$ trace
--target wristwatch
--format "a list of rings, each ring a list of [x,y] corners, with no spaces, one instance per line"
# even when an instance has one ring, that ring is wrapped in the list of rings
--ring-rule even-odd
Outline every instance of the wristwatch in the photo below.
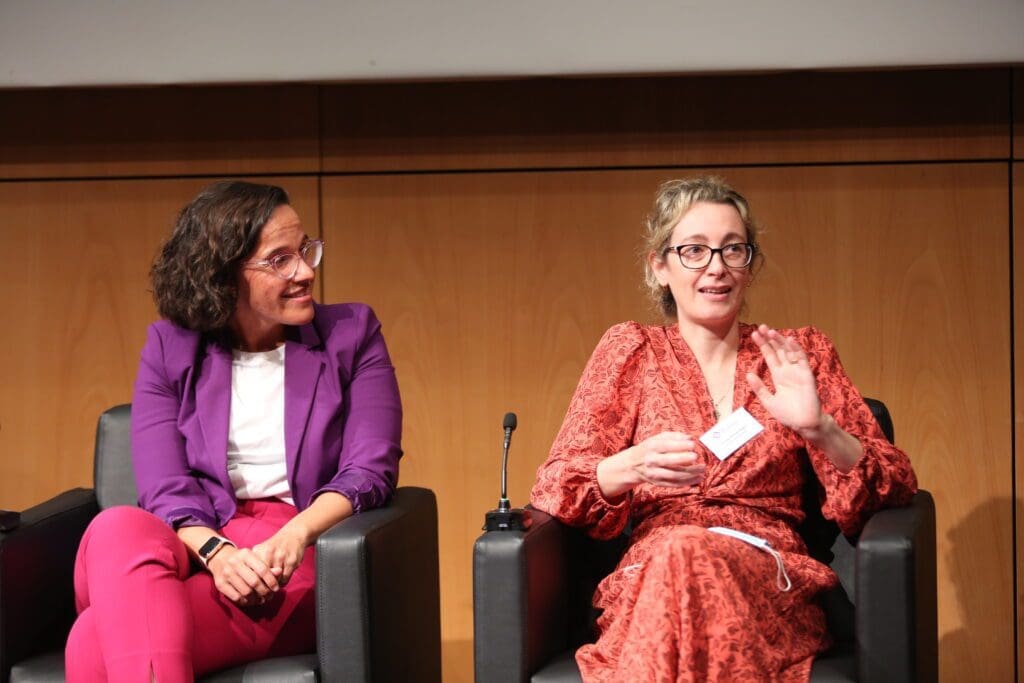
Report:
[[[220,536],[211,536],[200,548],[197,554],[204,567],[208,567],[210,561],[225,545],[236,547],[234,543],[227,539]]]

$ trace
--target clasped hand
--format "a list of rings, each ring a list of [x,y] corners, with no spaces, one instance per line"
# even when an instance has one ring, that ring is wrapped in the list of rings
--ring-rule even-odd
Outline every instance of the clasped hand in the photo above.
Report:
[[[646,439],[635,445],[631,459],[631,468],[638,481],[659,486],[690,486],[699,482],[704,473],[705,465],[699,461],[694,440],[691,436],[678,432],[663,432]]]
[[[251,548],[236,548],[228,545],[215,555],[208,566],[218,590],[234,603],[241,607],[260,605],[266,602],[286,584],[304,556],[306,544],[300,536],[286,526],[267,540]]]
[[[685,487],[697,485],[703,476],[705,468],[696,451],[697,447],[693,437],[679,432],[662,432],[600,462],[597,467],[597,480],[602,493],[608,499],[619,498],[641,482],[655,485]]]

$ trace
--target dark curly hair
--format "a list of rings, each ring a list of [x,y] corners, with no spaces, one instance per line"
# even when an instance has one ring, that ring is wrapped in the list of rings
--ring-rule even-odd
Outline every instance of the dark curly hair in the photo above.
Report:
[[[160,315],[184,328],[229,337],[228,323],[235,309],[238,294],[237,279],[240,264],[249,257],[258,243],[261,230],[278,207],[289,204],[288,194],[281,187],[237,181],[220,181],[207,186],[180,212],[171,235],[163,246],[150,271],[154,299]]]

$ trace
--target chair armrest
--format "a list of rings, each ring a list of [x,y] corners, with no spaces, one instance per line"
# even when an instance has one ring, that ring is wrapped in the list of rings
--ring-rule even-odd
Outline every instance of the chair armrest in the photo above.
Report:
[[[319,537],[316,546],[317,581],[316,585],[318,650],[320,681],[441,681],[438,540],[437,507],[432,490],[401,486],[388,506],[358,514],[339,523]]]
[[[58,645],[62,648],[74,616],[73,568],[79,542],[88,524],[98,511],[95,495],[92,489],[73,489],[22,512],[20,525],[12,531],[0,533],[0,680],[6,680],[12,665],[36,653]]]
[[[857,547],[855,572],[857,655],[859,679],[874,681],[937,681],[937,627],[935,519],[934,501],[928,491],[920,490],[908,507],[885,510],[874,514],[861,534]]]
[[[480,536],[474,546],[474,643],[475,681],[523,683],[554,654],[567,649],[568,543],[567,528],[551,516],[538,510],[532,510],[532,524],[527,531],[489,531]]]

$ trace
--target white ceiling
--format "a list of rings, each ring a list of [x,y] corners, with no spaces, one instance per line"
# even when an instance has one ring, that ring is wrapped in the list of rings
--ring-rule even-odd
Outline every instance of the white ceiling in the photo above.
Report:
[[[515,77],[533,75],[587,75],[1024,63],[1024,0],[717,0],[636,0],[632,2],[605,0],[341,0],[0,0],[0,87],[39,86]]]

